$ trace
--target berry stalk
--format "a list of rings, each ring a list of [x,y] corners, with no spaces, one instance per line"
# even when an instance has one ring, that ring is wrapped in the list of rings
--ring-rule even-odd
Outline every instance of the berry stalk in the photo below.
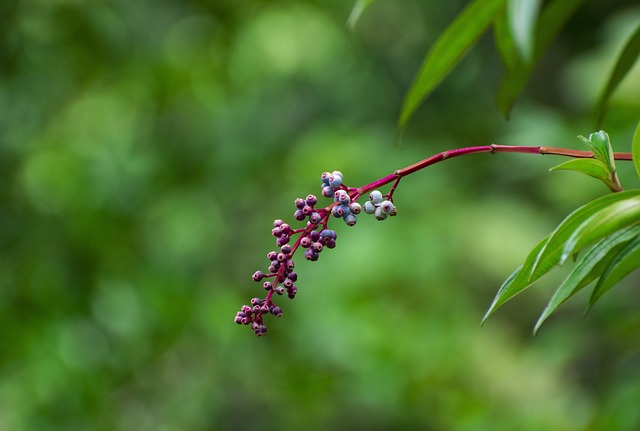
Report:
[[[594,158],[593,152],[545,146],[515,146],[492,144],[490,145],[459,148],[438,153],[414,164],[398,170],[369,184],[356,188],[346,186],[343,182],[343,175],[340,171],[324,172],[321,176],[321,190],[322,196],[333,199],[333,203],[323,208],[315,208],[318,201],[315,195],[310,194],[305,199],[297,198],[294,202],[296,209],[292,217],[301,222],[307,220],[306,226],[293,230],[290,225],[279,219],[274,221],[272,232],[280,251],[271,251],[266,255],[270,262],[268,272],[256,271],[251,278],[258,283],[264,279],[263,286],[267,293],[265,299],[253,298],[250,305],[243,305],[236,315],[235,322],[242,325],[250,325],[256,335],[261,336],[268,331],[263,319],[264,314],[272,314],[277,317],[282,316],[282,309],[275,304],[273,296],[286,294],[292,300],[297,292],[296,283],[298,276],[294,269],[293,256],[299,248],[305,249],[304,254],[305,259],[315,261],[324,249],[335,248],[337,236],[336,232],[328,228],[330,216],[341,218],[349,226],[355,226],[359,213],[374,215],[377,220],[384,220],[398,213],[393,201],[393,194],[401,179],[434,164],[453,158],[476,153],[499,153],[548,154],[576,158]],[[615,160],[632,160],[631,153],[619,152],[612,154]],[[355,201],[369,192],[369,200],[362,205]],[[392,183],[388,193],[384,194],[377,189]],[[298,235],[293,244],[289,244],[292,237]]]

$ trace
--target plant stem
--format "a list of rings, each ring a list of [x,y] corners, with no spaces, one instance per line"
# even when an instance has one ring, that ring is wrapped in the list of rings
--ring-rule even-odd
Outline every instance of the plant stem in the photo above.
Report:
[[[504,152],[546,155],[544,154],[557,155],[575,158],[593,158],[593,153],[589,151],[574,150],[562,148],[543,146],[512,146],[508,145],[490,144],[492,145],[467,147],[444,151],[404,168],[397,170],[393,173],[371,183],[357,189],[354,198],[388,184],[395,182],[390,193],[391,196],[401,178],[435,164],[451,158],[477,153],[500,153]],[[632,160],[632,154],[625,152],[616,152],[613,157],[617,160]]]

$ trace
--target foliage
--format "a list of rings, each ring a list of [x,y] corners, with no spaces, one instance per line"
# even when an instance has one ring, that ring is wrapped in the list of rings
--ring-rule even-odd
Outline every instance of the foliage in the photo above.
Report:
[[[574,269],[556,291],[535,326],[535,331],[559,306],[589,283],[596,281],[590,301],[590,307],[607,291],[623,278],[640,267],[640,260],[634,260],[638,251],[636,225],[640,223],[640,206],[639,191],[633,190],[625,192],[619,182],[612,147],[607,133],[600,131],[586,138],[578,136],[591,150],[594,158],[578,158],[563,163],[550,170],[574,170],[603,181],[612,192],[622,192],[615,195],[602,197],[580,207],[561,222],[559,226],[533,249],[524,263],[507,279],[499,290],[483,321],[504,303],[530,286],[555,266],[563,264],[569,256],[582,254]],[[408,90],[398,121],[399,130],[404,129],[420,104],[427,98],[489,27],[494,25],[495,43],[506,71],[506,76],[497,94],[497,103],[504,116],[508,118],[514,102],[522,91],[533,70],[561,29],[581,4],[583,0],[557,0],[547,3],[539,14],[540,1],[512,0],[476,1],[470,3],[439,36],[426,56],[413,84]],[[597,124],[602,121],[607,102],[640,55],[640,24],[623,47],[595,106]],[[632,156],[638,173],[640,154],[638,139],[640,121],[634,139]],[[351,23],[361,15],[364,8],[359,2],[352,18]]]

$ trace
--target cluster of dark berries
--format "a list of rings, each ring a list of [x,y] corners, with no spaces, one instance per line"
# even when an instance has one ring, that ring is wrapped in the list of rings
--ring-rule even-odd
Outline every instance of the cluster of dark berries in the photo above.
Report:
[[[314,208],[318,201],[315,195],[311,194],[304,199],[300,198],[295,199],[294,203],[296,207],[296,211],[294,213],[294,218],[299,221],[302,221],[308,218],[310,223],[314,224],[318,224],[322,220],[322,216],[321,212],[316,211]]]
[[[368,214],[374,214],[377,220],[385,220],[389,216],[396,216],[397,211],[393,203],[389,200],[385,200],[381,192],[377,190],[375,190],[370,193],[369,197],[369,201],[365,202],[363,209]]]
[[[334,230],[324,229],[319,232],[316,230],[312,230],[305,236],[301,237],[300,242],[300,246],[306,249],[304,255],[307,260],[313,261],[317,260],[321,251],[325,248],[333,249],[336,244],[337,235]]]
[[[251,306],[247,305],[243,305],[236,315],[235,322],[239,324],[246,325],[250,324],[255,334],[259,336],[264,335],[267,331],[266,325],[264,325],[262,315],[269,313],[279,317],[282,315],[282,309],[272,304],[266,306],[266,299],[254,298],[251,301]]]
[[[273,295],[286,295],[292,300],[297,292],[297,274],[294,269],[293,255],[299,247],[304,249],[304,256],[307,260],[316,261],[324,248],[332,249],[336,246],[337,233],[327,227],[330,214],[338,218],[342,218],[348,226],[356,225],[357,215],[364,209],[360,204],[352,200],[352,196],[357,196],[357,189],[348,188],[343,183],[343,174],[338,171],[322,173],[322,195],[328,198],[333,198],[334,202],[325,208],[316,208],[317,198],[311,194],[304,198],[297,198],[294,202],[296,208],[293,216],[298,221],[308,220],[304,228],[294,229],[282,220],[274,220],[272,234],[280,251],[271,251],[266,255],[270,262],[267,273],[257,270],[252,277],[254,281],[263,283],[263,287],[267,292],[265,299],[253,298],[250,305],[243,305],[236,315],[235,322],[242,325],[250,325],[257,336],[264,335],[267,329],[263,321],[264,314],[272,314],[279,318],[282,314],[282,309],[273,303]],[[364,211],[375,215],[379,219],[383,219],[390,215],[395,215],[395,208],[389,200],[384,200],[380,191],[373,191],[370,196],[370,201],[365,204]],[[291,244],[291,238],[296,235],[300,236]]]

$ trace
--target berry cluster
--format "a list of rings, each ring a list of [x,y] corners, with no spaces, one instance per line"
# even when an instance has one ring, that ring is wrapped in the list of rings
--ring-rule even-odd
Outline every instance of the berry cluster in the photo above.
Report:
[[[297,292],[296,282],[298,277],[294,269],[293,255],[299,247],[304,249],[304,258],[315,262],[325,248],[332,249],[336,246],[337,233],[327,227],[330,215],[343,219],[348,226],[356,225],[357,216],[364,208],[354,200],[360,196],[360,190],[346,187],[343,183],[343,174],[337,170],[331,173],[325,172],[321,175],[322,185],[322,195],[329,198],[333,197],[334,202],[324,208],[316,208],[318,200],[312,193],[303,199],[298,197],[294,202],[296,210],[293,215],[294,219],[301,222],[307,220],[306,227],[295,229],[279,218],[273,222],[272,234],[275,238],[279,250],[270,251],[267,255],[269,262],[268,272],[256,271],[251,279],[262,284],[268,295],[263,299],[253,298],[250,305],[243,305],[236,315],[235,322],[242,325],[250,325],[256,335],[261,336],[267,332],[267,328],[263,321],[264,314],[272,314],[277,317],[282,316],[282,309],[274,304],[273,296],[286,294],[292,300]],[[364,209],[367,213],[368,204],[373,205],[371,213],[384,218],[388,215],[395,215],[395,209],[391,201],[384,200],[380,191],[373,191],[370,197],[370,201],[365,204]],[[298,235],[297,239],[291,244],[292,237]]]
[[[389,216],[396,216],[397,211],[393,203],[389,200],[385,200],[381,192],[377,190],[375,190],[370,193],[369,197],[369,201],[365,202],[364,207],[364,211],[368,214],[374,214],[377,220],[385,220]]]

